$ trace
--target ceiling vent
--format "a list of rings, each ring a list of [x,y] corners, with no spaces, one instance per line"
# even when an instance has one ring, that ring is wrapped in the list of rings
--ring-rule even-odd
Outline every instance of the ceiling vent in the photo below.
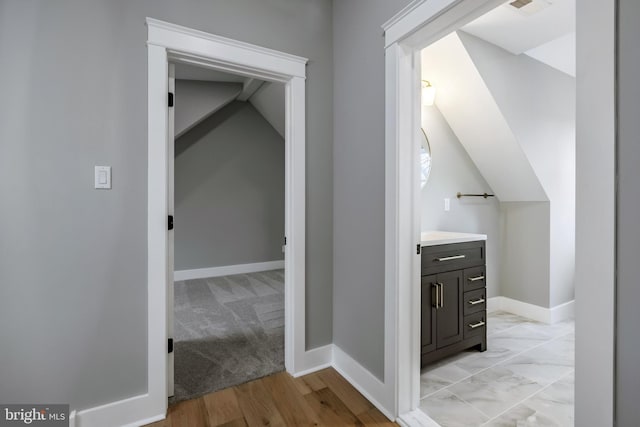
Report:
[[[514,7],[518,9],[519,9],[533,2],[531,1],[533,0],[517,0],[510,3],[509,4]]]
[[[548,7],[552,5],[552,0],[516,0],[508,3],[504,6],[512,10],[517,12],[522,15],[529,16],[535,14]]]

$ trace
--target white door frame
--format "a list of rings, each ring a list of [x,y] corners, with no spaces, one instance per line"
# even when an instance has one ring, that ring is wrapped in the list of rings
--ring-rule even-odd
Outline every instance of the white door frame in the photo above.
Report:
[[[419,199],[415,197],[419,183],[415,172],[419,161],[417,131],[420,125],[420,50],[504,2],[504,0],[416,0],[383,25],[385,32],[385,125],[385,331],[385,382],[395,386],[396,410],[400,422],[409,424],[421,415],[415,411],[419,404],[420,390],[419,376],[420,372],[420,257],[414,249],[420,241]],[[602,298],[598,317],[593,319],[579,319],[580,322],[591,322],[596,329],[614,332],[613,278],[605,276],[602,282],[592,280],[580,282],[584,293],[592,291]],[[601,145],[597,148],[608,156],[613,153],[615,133],[611,124],[613,113],[613,103],[606,103],[599,111],[605,113],[591,118],[588,124],[578,116],[578,136],[583,125],[607,130],[598,132],[600,141],[589,140],[585,142]],[[597,378],[604,387],[603,391],[592,387],[592,397],[582,390],[585,400],[596,400],[598,395],[604,391],[613,400],[613,353],[612,348],[601,352],[603,357],[590,369],[598,375],[588,373],[586,369],[578,369],[578,374]],[[578,97],[592,85],[600,86],[597,79],[602,78],[605,83],[603,91],[613,92],[614,73],[612,68],[598,73],[584,73],[586,78],[577,80]],[[598,45],[597,54],[608,60],[613,47],[609,42],[613,34],[613,23],[607,21],[608,15],[604,14],[601,21],[605,42]],[[604,245],[598,249],[611,250],[611,256],[601,256],[592,263],[608,271],[614,268],[612,227],[603,238]],[[597,180],[607,188],[613,189],[614,177],[607,165],[602,171],[593,168],[581,174],[598,176]],[[612,407],[609,401],[602,409],[607,413],[601,418],[613,420]],[[577,181],[578,190],[589,185],[588,179],[579,174]],[[576,298],[576,313],[581,313],[581,304],[590,304]],[[599,227],[592,219],[583,219],[583,223]],[[578,32],[578,45],[584,40],[580,38],[585,33]],[[578,77],[583,72],[578,61]],[[581,409],[581,402],[577,399],[576,408]],[[582,213],[578,203],[577,218]],[[581,346],[578,333],[577,349]],[[610,282],[610,287],[601,285]]]
[[[180,62],[285,84],[286,88],[285,103],[285,234],[287,241],[285,252],[285,366],[287,371],[294,375],[309,368],[306,358],[305,341],[305,98],[306,58],[295,56],[153,19],[147,17],[148,37],[147,47],[148,55],[148,398],[156,409],[166,412],[167,404],[168,334],[167,315],[168,307],[167,290],[173,279],[167,269],[169,243],[167,225],[168,205],[169,153],[168,144],[173,143],[174,136],[168,133],[168,109],[167,96],[169,62]]]

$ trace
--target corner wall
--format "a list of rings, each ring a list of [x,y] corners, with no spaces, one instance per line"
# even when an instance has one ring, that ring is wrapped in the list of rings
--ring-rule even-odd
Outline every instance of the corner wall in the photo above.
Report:
[[[388,1],[384,0],[334,0],[333,5],[334,74],[334,144],[333,269],[333,329],[334,343],[378,378],[384,378],[384,342],[385,296],[384,277],[385,253],[384,249],[385,175],[385,128],[385,82],[384,41],[381,25],[407,4],[409,0]]]
[[[523,235],[531,233],[526,230],[527,224],[550,236],[546,249],[531,254],[545,257],[548,271],[546,283],[547,290],[536,293],[534,300],[523,301],[545,307],[554,307],[574,299],[575,245],[575,115],[576,83],[574,78],[524,55],[514,55],[498,47],[463,32],[458,32],[459,36],[473,60],[533,168],[549,199],[548,210],[540,209],[536,203],[518,205],[517,214],[509,207],[503,209],[504,215],[522,215],[527,208],[529,220],[524,224],[520,218],[505,219],[505,233],[514,243],[518,234],[522,242],[516,246],[526,249]],[[539,282],[523,278],[519,271],[506,263],[502,280],[504,294],[530,295],[530,289],[542,286]],[[525,266],[529,259],[521,258],[519,264]],[[546,231],[539,228],[546,224]],[[541,276],[541,269],[536,276]]]
[[[577,24],[576,127],[576,278],[575,425],[589,427],[614,426],[614,392],[615,282],[615,249],[616,219],[615,203],[616,95],[615,77],[616,49],[616,33],[615,1],[581,0],[576,3]],[[637,407],[634,394],[631,411]],[[634,52],[637,48],[634,42],[631,48]],[[636,360],[636,353],[631,356]]]
[[[616,425],[620,427],[631,427],[640,425],[640,411],[638,411],[638,397],[640,393],[640,371],[638,367],[638,355],[640,351],[640,312],[638,305],[640,294],[639,278],[640,274],[640,228],[637,221],[640,216],[640,146],[637,139],[640,132],[640,85],[637,78],[640,73],[640,57],[638,46],[640,31],[638,24],[640,17],[640,5],[637,1],[619,0],[619,52],[617,62],[619,79],[618,96],[618,107],[619,117],[617,162],[618,166],[617,225],[617,293],[616,306],[617,322],[616,345],[616,400],[615,413]]]

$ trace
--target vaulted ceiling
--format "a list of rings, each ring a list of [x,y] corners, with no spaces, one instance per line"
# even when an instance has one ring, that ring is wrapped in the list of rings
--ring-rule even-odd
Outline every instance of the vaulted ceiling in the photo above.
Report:
[[[463,27],[462,31],[466,32],[515,54],[525,54],[552,67],[575,77],[575,0],[510,0]]]

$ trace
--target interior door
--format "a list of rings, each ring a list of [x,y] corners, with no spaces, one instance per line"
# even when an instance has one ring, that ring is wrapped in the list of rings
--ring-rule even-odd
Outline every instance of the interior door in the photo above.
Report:
[[[174,232],[172,229],[168,231],[168,239],[167,286],[167,325],[168,339],[173,341],[174,337]],[[174,217],[174,157],[175,145],[174,134],[175,118],[174,107],[169,107],[168,110],[168,142],[167,146],[168,154],[168,215]],[[174,353],[173,351],[168,354],[168,365],[167,379],[168,397],[174,396]],[[169,63],[168,93],[175,94],[175,66]],[[175,107],[175,95],[174,97],[174,105]]]

